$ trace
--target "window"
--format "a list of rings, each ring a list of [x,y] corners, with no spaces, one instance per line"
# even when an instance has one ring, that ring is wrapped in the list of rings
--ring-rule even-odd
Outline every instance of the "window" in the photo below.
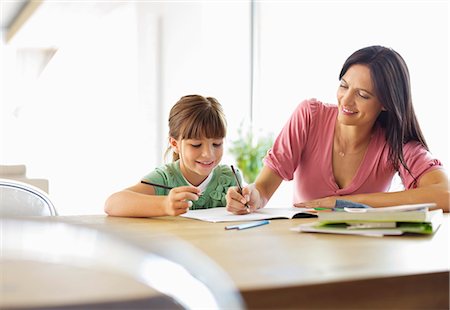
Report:
[[[249,2],[97,2],[49,2],[42,4],[10,44],[2,44],[2,70],[1,126],[2,138],[0,160],[3,164],[17,163],[26,164],[29,176],[49,179],[50,195],[61,215],[103,213],[104,200],[112,193],[139,182],[140,178],[162,163],[167,139],[167,117],[169,109],[181,96],[196,93],[215,97],[222,103],[230,125],[239,123],[250,98]]]

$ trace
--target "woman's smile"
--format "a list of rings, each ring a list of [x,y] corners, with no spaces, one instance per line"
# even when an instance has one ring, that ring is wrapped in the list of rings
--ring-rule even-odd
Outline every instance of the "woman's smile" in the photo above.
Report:
[[[357,112],[352,110],[345,107],[342,107],[341,112],[342,110],[342,114],[349,116],[356,114]]]

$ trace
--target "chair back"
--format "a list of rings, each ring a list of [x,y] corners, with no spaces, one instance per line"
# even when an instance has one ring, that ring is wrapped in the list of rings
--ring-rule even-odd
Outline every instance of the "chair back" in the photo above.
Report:
[[[0,179],[0,216],[54,216],[58,215],[55,207],[47,193],[40,189],[32,185],[20,181],[9,179]]]
[[[17,165],[0,165],[0,178],[6,179],[10,179],[15,180],[29,184],[39,188],[48,194],[49,192],[49,182],[47,179],[37,178],[31,178],[27,177],[26,172],[27,168],[26,165],[21,164]]]
[[[0,234],[2,238],[2,254],[0,258],[0,269],[5,271],[2,275],[1,286],[15,288],[3,292],[0,301],[0,309],[68,309],[72,310],[93,309],[230,309],[236,310],[245,309],[241,295],[225,272],[204,254],[183,240],[171,235],[152,234],[143,242],[114,230],[96,229],[82,225],[73,225],[56,220],[33,218],[12,218],[2,217],[0,221]]]

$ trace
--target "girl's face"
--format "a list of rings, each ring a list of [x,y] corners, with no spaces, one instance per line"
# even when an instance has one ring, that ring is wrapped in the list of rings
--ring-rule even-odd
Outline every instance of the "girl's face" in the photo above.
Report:
[[[372,127],[381,111],[385,110],[375,94],[371,77],[370,70],[366,65],[356,64],[349,67],[349,68],[342,78],[337,93],[338,105],[339,109],[338,120],[341,124],[353,126],[368,126]]]
[[[221,161],[223,154],[223,138],[213,139],[202,138],[200,139],[181,139],[177,140],[173,138],[170,138],[170,143],[174,151],[178,153],[180,158],[180,169],[185,178],[192,184],[196,186],[205,180],[212,171]]]

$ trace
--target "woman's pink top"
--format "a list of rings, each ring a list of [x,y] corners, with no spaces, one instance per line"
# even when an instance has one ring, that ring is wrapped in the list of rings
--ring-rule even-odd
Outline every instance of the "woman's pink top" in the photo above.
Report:
[[[337,106],[322,103],[314,99],[310,99],[300,103],[276,139],[272,148],[264,159],[264,164],[275,172],[284,180],[294,180],[294,203],[312,200],[329,196],[382,192],[387,191],[396,172],[388,158],[390,148],[385,139],[384,130],[378,126],[372,137],[364,158],[353,179],[347,188],[341,188],[336,184],[332,168],[332,158],[334,130],[338,112]],[[425,173],[442,166],[441,162],[433,157],[425,148],[415,141],[411,141],[404,145],[403,154],[407,165],[417,180]],[[400,165],[399,174],[406,189],[410,189],[416,186],[414,179],[402,165]]]

